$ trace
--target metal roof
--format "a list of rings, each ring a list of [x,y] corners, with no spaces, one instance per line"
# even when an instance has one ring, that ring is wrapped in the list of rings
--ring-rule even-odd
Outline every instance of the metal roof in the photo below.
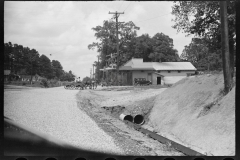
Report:
[[[119,70],[196,70],[196,68],[190,63],[192,62],[143,62],[143,59],[141,58],[134,58],[132,59],[119,68]]]
[[[156,70],[196,70],[196,68],[190,63],[192,62],[152,62],[153,66],[155,69]]]

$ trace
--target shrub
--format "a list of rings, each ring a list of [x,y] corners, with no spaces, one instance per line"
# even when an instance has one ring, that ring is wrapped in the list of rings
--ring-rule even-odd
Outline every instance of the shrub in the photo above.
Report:
[[[23,81],[22,85],[26,85],[25,81],[24,83]]]
[[[50,87],[49,86],[48,81],[46,79],[42,79],[40,84],[44,86],[46,88]]]

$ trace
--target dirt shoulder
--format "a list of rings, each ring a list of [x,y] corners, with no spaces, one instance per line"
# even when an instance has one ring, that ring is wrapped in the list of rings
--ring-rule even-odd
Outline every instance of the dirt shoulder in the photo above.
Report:
[[[146,115],[152,107],[154,102],[155,97],[159,94],[164,90],[158,89],[145,89],[143,90],[139,89],[135,90],[131,89],[121,89],[117,88],[113,89],[108,88],[108,90],[84,90],[79,92],[77,96],[78,102],[78,107],[86,112],[97,124],[101,128],[109,135],[113,137],[116,144],[124,150],[126,155],[143,156],[165,156],[184,155],[164,144],[162,144],[155,140],[137,131],[130,127],[121,120],[119,119],[119,115],[127,111],[133,114],[136,112]],[[103,108],[109,108],[107,110]]]

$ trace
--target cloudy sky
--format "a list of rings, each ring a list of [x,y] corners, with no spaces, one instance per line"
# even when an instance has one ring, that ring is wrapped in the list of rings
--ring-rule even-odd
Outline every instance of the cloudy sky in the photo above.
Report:
[[[183,48],[191,42],[191,37],[185,37],[186,34],[182,33],[177,33],[177,31],[171,27],[174,23],[172,20],[174,16],[170,14],[173,2],[149,1],[103,1],[105,2],[89,1],[70,2],[66,1],[54,1],[50,2],[44,1],[35,1],[30,2],[24,1],[5,1],[4,6],[4,43],[10,42],[28,47],[31,49],[36,49],[40,55],[44,54],[52,60],[58,60],[62,65],[64,70],[67,71],[71,70],[77,77],[83,78],[90,75],[90,70],[94,61],[97,61],[97,56],[99,53],[95,50],[88,50],[88,45],[97,41],[94,35],[92,28],[101,25],[102,27],[104,20],[109,20],[114,16],[108,12],[125,12],[119,16],[119,22],[127,22],[131,21],[141,29],[137,32],[138,36],[147,33],[152,37],[157,33],[164,33],[174,40],[174,48],[178,50],[179,56],[182,52]]]

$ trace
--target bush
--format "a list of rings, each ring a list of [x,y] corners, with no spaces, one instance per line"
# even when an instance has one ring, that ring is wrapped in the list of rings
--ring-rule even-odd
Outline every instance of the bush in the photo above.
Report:
[[[61,85],[60,81],[56,79],[53,79],[49,81],[50,88],[51,87],[57,87],[61,86]]]
[[[49,85],[47,80],[46,79],[42,79],[40,84],[44,86],[45,88],[49,88]]]
[[[25,81],[24,83],[23,81],[22,85],[26,85]]]

